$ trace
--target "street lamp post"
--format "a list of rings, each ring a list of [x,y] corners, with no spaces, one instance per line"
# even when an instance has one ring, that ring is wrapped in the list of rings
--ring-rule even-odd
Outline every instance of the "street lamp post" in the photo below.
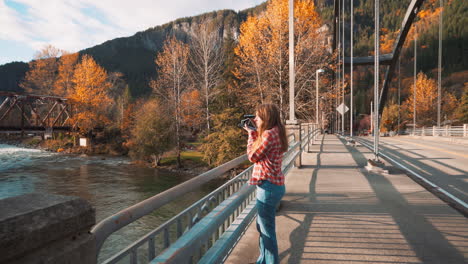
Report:
[[[397,131],[397,135],[400,135],[400,117],[401,99],[401,59],[399,56],[398,61],[398,120]]]
[[[415,135],[416,123],[416,94],[417,88],[416,90],[417,82],[417,29],[415,24],[415,30],[414,49],[414,75],[413,100],[413,135]]]
[[[442,42],[443,34],[442,36],[443,26],[443,0],[440,0],[440,6],[441,10],[439,16],[439,37],[438,58],[438,69],[439,67],[438,76],[438,104],[437,123],[438,131],[440,131],[441,119],[441,92],[442,72]]]
[[[353,137],[353,116],[354,112],[353,105],[353,58],[353,9],[354,11],[353,2],[355,0],[351,0],[350,15],[351,19],[350,20],[350,28],[351,26],[350,33],[350,112],[350,137]]]
[[[379,138],[380,134],[379,123],[379,77],[380,71],[379,71],[380,41],[380,27],[379,18],[380,20],[379,12],[379,8],[380,0],[374,0],[375,16],[375,28],[374,41],[375,49],[374,54],[375,52],[374,61],[374,121],[373,119],[374,125],[374,149],[375,161],[379,161]]]
[[[345,105],[345,66],[344,62],[345,54],[345,8],[345,0],[343,0],[342,5],[342,25],[343,23],[342,30],[342,60],[343,64],[342,69],[342,104]],[[345,115],[344,111],[341,117],[342,125],[342,127],[341,132],[344,137],[345,131]]]
[[[294,101],[295,93],[294,88],[295,80],[295,76],[294,53],[294,0],[289,0],[289,111],[289,123],[294,124],[297,122],[295,116],[295,108]]]
[[[325,71],[322,69],[318,69],[316,72],[316,116],[315,120],[318,125],[319,115],[319,95],[318,97],[319,84],[318,79],[319,73],[323,73]]]

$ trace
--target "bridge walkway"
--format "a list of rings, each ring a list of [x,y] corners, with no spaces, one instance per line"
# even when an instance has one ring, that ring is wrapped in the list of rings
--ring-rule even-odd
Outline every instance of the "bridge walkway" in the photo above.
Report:
[[[308,152],[303,153],[303,168],[293,168],[286,177],[286,192],[276,219],[281,263],[367,263],[468,263],[468,219],[409,178],[404,172],[388,165],[389,174],[368,173],[364,168],[368,159],[373,157],[372,152],[359,144],[355,147],[347,146],[344,141],[333,135],[326,135],[321,139],[322,145],[312,145]],[[258,255],[258,234],[253,221],[225,262],[230,264],[247,263],[254,263]]]

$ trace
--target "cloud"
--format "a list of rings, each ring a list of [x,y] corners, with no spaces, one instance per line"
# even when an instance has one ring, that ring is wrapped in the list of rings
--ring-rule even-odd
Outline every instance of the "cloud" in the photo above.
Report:
[[[169,22],[181,17],[192,16],[216,10],[225,9],[241,10],[252,7],[264,1],[261,0],[227,0],[223,1],[217,0],[173,0],[169,1],[163,0],[102,0],[98,1],[92,0],[0,0],[0,24],[3,28],[0,32],[0,40],[14,41],[23,43],[38,51],[46,44],[50,44],[58,48],[73,52],[99,44],[110,39],[132,35],[139,31]],[[3,57],[4,51],[0,51],[0,57]]]

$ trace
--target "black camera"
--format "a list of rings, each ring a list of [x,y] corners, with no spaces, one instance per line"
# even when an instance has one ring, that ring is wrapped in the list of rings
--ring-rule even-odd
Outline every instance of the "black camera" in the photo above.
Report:
[[[238,126],[242,128],[246,126],[252,130],[256,130],[256,128],[255,124],[252,119],[255,118],[255,115],[252,115],[248,114],[243,116],[244,117],[238,125]]]

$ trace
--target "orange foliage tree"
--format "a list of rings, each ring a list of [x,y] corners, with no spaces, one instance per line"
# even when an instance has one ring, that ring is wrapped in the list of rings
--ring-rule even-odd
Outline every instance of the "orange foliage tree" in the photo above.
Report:
[[[242,96],[245,104],[254,105],[260,102],[272,102],[278,104],[284,118],[287,111],[287,90],[289,79],[288,38],[288,0],[273,0],[268,2],[265,13],[250,17],[241,25],[238,46],[234,49],[237,57],[236,67],[234,73],[242,82],[242,94],[248,94],[248,96]],[[321,28],[322,22],[318,14],[315,10],[315,3],[311,0],[297,0],[294,7],[295,25],[294,31],[295,39],[295,78],[297,113],[301,118],[310,118],[314,107],[310,102],[315,94],[310,90],[315,88],[315,71],[326,66],[331,56],[326,41],[326,28]]]
[[[35,54],[34,59],[29,64],[29,70],[22,81],[19,86],[24,89],[27,93],[31,93],[49,95],[53,93],[54,84],[56,77],[57,67],[57,58],[62,52],[62,51],[50,45],[45,46],[45,47]]]
[[[203,106],[204,108],[203,101],[204,101],[201,94],[199,90],[195,89],[190,89],[192,90],[187,91],[182,95],[181,102],[182,116],[182,120],[185,125],[189,127],[193,130],[201,127],[201,125],[204,121],[203,114]]]
[[[77,110],[72,119],[74,126],[79,128],[80,132],[84,133],[88,132],[97,127],[103,127],[109,123],[109,120],[107,116],[107,109],[111,104],[112,102],[108,95],[108,91],[111,86],[107,80],[107,72],[99,65],[95,61],[90,55],[84,55],[74,71],[73,80],[75,88],[70,95],[70,98],[76,110]]]
[[[79,53],[64,53],[60,58],[58,62],[58,72],[56,80],[55,79],[53,94],[60,96],[68,96],[72,92],[73,88],[73,80],[74,70],[79,58]]]
[[[436,125],[437,115],[437,85],[435,80],[427,77],[424,73],[420,72],[417,76],[416,85],[416,90],[414,88],[414,84],[411,86],[408,97],[403,104],[403,110],[409,122],[412,122],[414,114],[414,109],[413,105],[414,99],[414,93],[416,92],[416,124],[419,126],[431,126]],[[442,99],[442,116],[446,119],[451,119],[455,115],[454,111],[458,104],[456,97],[452,94],[446,91],[443,91],[444,95]]]
[[[391,53],[393,51],[393,47],[397,36],[398,36],[399,32],[399,30],[395,32],[391,32],[387,29],[386,28],[382,28],[382,33],[380,37],[380,52],[383,54]]]
[[[168,112],[172,115],[175,126],[175,135],[177,163],[180,168],[182,165],[180,157],[181,149],[181,130],[182,120],[181,97],[183,93],[188,87],[188,71],[187,64],[189,56],[189,49],[188,45],[176,39],[174,35],[166,39],[162,51],[157,56],[155,62],[159,69],[158,72],[158,79],[150,81],[150,85],[155,93],[160,97],[162,102],[166,104],[169,109]]]

